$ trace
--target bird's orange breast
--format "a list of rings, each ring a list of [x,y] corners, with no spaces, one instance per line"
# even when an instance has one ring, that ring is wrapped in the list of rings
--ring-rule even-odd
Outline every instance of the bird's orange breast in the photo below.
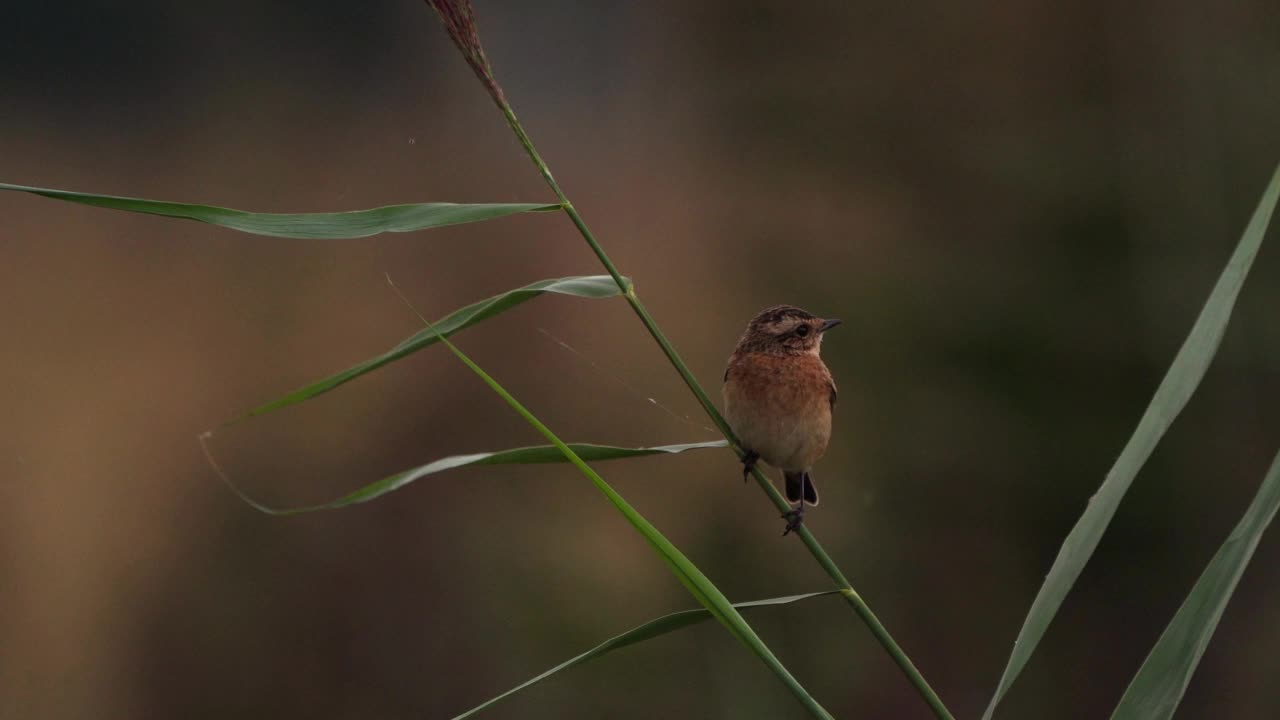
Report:
[[[785,470],[807,470],[825,452],[831,433],[832,380],[829,371],[818,356],[812,354],[782,355],[763,353],[749,353],[731,357],[723,389],[727,421],[744,445],[757,453],[769,464]]]

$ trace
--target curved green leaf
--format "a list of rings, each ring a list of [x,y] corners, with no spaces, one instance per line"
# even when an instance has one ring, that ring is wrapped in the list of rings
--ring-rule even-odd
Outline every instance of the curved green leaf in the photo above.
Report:
[[[109,209],[198,221],[257,235],[305,239],[344,239],[359,238],[387,232],[407,232],[494,219],[518,213],[557,210],[561,205],[517,203],[485,204],[424,203],[387,206],[347,212],[294,214],[256,213],[214,206],[84,193],[0,183],[0,190],[25,192],[49,198]]]
[[[562,463],[568,460],[555,445],[517,448],[502,451],[450,456],[386,477],[330,502],[315,505],[287,508],[278,508],[265,505],[246,494],[224,474],[207,450],[207,434],[200,438],[208,459],[231,490],[245,502],[263,513],[279,516],[287,516],[345,507],[370,501],[401,488],[424,477],[456,468],[473,465],[530,464]],[[663,454],[676,454],[690,450],[727,447],[726,440],[649,447],[631,448],[578,443],[569,445],[581,458],[592,460],[612,460]]]
[[[1201,381],[1220,343],[1238,295],[1261,244],[1280,193],[1280,168],[1277,168],[1256,210],[1195,323],[1129,441],[1064,542],[1026,617],[996,691],[982,717],[988,720],[1033,653],[1063,601],[1091,556],[1134,478]]]
[[[1112,720],[1166,720],[1172,717],[1211,638],[1230,598],[1262,535],[1280,508],[1280,453],[1277,453],[1262,484],[1245,514],[1210,562],[1138,671],[1113,714]]]
[[[619,494],[578,454],[509,393],[491,376],[446,338],[438,336],[447,348],[527,422],[554,445],[570,462],[582,472],[650,545],[657,555],[665,562],[682,585],[735,637],[760,659],[788,689],[813,717],[831,720],[831,716],[786,668],[709,578],[654,526]],[[423,322],[432,330],[431,324],[420,315]]]
[[[596,659],[613,651],[667,634],[712,619],[712,615],[706,608],[673,613],[654,619],[614,637],[597,646],[554,667],[512,688],[457,716],[452,720],[465,720],[507,698],[533,686],[560,672]],[[737,610],[747,610],[762,607],[789,604],[823,596],[839,594],[839,590],[828,591],[774,598],[732,604]]]
[[[552,293],[592,299],[609,298],[620,294],[617,284],[609,275],[581,276],[542,280],[489,298],[464,307],[437,321],[436,326],[443,335],[448,336],[545,293]],[[304,401],[329,391],[360,376],[436,343],[438,336],[424,329],[412,335],[384,353],[294,391],[278,399],[257,407],[227,422],[226,426]]]

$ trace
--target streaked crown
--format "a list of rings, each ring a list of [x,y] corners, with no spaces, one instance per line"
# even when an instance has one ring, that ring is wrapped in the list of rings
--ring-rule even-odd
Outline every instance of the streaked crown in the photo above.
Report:
[[[777,305],[764,310],[752,319],[735,349],[735,353],[764,352],[783,354],[818,353],[823,332],[839,322],[820,318],[800,308],[790,305]]]

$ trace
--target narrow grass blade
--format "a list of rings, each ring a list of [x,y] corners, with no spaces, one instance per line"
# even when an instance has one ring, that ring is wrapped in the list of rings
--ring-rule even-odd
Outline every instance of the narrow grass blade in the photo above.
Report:
[[[645,539],[687,590],[735,637],[757,655],[813,716],[830,720],[832,716],[800,684],[765,644],[723,594],[692,562],[654,526],[626,501],[569,446],[512,396],[491,376],[446,338],[439,336],[441,342],[527,422],[546,438],[600,490],[614,507]],[[432,328],[430,322],[418,315],[428,329]]]
[[[1245,514],[1210,562],[1133,679],[1112,716],[1112,720],[1166,720],[1172,717],[1233,593],[1261,538],[1280,506],[1280,453],[1277,454],[1262,484]]]
[[[586,652],[572,658],[457,716],[452,720],[464,720],[567,669],[594,660],[615,650],[662,636],[705,621],[713,617],[706,608],[672,613],[647,622],[610,639]],[[838,590],[829,591],[775,598],[732,604],[739,611],[763,607],[789,604],[823,596],[839,594]]]
[[[200,437],[208,460],[231,490],[245,502],[262,513],[278,516],[287,516],[341,508],[370,501],[401,488],[424,477],[457,468],[474,465],[539,464],[568,462],[565,456],[555,445],[518,448],[500,451],[450,456],[381,479],[333,501],[315,505],[285,508],[272,507],[255,500],[233,483],[216,462],[208,449],[207,434]],[[577,443],[569,445],[580,457],[589,460],[612,460],[664,454],[677,454],[690,450],[727,447],[724,440],[650,447],[631,448]]]
[[[1238,295],[1261,244],[1280,193],[1280,172],[1277,168],[1251,220],[1188,336],[1126,446],[1063,544],[1020,630],[1011,656],[983,718],[988,720],[1034,651],[1060,606],[1091,556],[1135,476],[1201,381],[1220,343]]]
[[[425,203],[387,206],[347,212],[295,214],[255,213],[221,207],[84,193],[0,183],[0,190],[25,192],[49,198],[110,209],[199,221],[257,235],[305,239],[344,239],[359,238],[387,232],[407,232],[494,219],[518,213],[557,210],[561,205],[516,203],[486,204]]]
[[[511,290],[464,307],[437,321],[434,326],[446,337],[543,294],[548,293],[595,299],[614,297],[620,294],[617,284],[608,276],[576,276],[563,278],[542,280],[523,287]],[[257,407],[225,423],[229,425],[304,401],[334,389],[363,375],[436,343],[438,335],[424,329],[407,338],[383,354],[357,364],[343,371],[307,385],[280,398]]]

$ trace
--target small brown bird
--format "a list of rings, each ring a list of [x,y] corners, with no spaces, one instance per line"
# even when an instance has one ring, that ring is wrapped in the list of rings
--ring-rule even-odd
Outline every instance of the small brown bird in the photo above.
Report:
[[[832,413],[838,393],[830,372],[819,356],[824,333],[842,321],[819,318],[795,306],[781,305],[762,310],[749,324],[730,357],[724,378],[725,417],[744,448],[744,481],[760,458],[784,472],[787,499],[799,504],[783,516],[788,520],[784,535],[800,527],[806,505],[818,505],[818,496],[810,475],[812,465],[824,454],[830,437]]]

